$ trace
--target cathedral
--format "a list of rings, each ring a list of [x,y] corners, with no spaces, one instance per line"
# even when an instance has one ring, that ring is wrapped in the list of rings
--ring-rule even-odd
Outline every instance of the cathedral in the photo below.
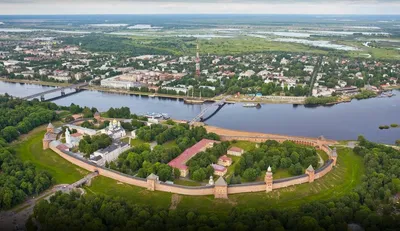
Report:
[[[109,126],[101,131],[101,133],[106,134],[112,138],[113,139],[119,139],[125,136],[126,136],[126,132],[124,128],[122,128],[121,123],[118,121],[114,119],[113,121],[110,121]]]

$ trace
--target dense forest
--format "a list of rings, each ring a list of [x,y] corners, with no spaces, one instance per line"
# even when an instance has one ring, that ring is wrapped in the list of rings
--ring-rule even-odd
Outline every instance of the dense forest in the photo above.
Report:
[[[286,141],[281,144],[277,141],[269,140],[259,146],[260,147],[245,153],[239,161],[239,163],[235,169],[235,174],[242,177],[248,181],[254,181],[260,175],[261,171],[265,171],[270,165],[274,171],[277,169],[288,169],[291,175],[300,175],[304,173],[304,169],[311,165],[316,169],[318,166],[318,162],[319,158],[316,152],[315,148],[299,145],[289,141]]]
[[[13,98],[7,95],[3,96],[0,96],[0,137],[9,142],[15,140],[19,135],[27,133],[37,126],[47,123],[57,118],[55,110],[59,109],[57,105],[53,103],[46,103],[38,101],[39,100],[26,101],[19,99]]]
[[[63,39],[64,44],[75,45],[80,45],[84,49],[93,52],[114,52],[132,55],[134,56],[151,54],[158,55],[172,55],[175,53],[170,50],[156,47],[151,44],[148,45],[133,41],[132,39],[121,37],[96,34],[92,34],[84,36],[74,37],[67,37]]]
[[[13,141],[19,137],[19,135],[27,133],[37,126],[47,123],[52,120],[57,118],[55,111],[59,107],[53,103],[48,103],[40,102],[36,100],[28,101],[13,98],[7,95],[0,96],[0,209],[7,209],[25,200],[28,195],[38,194],[52,185],[53,181],[49,173],[36,170],[34,165],[30,163],[24,163],[17,158],[13,149],[6,143]]]
[[[357,154],[363,156],[366,169],[366,174],[362,183],[351,193],[342,197],[325,201],[316,201],[304,204],[297,208],[286,209],[272,208],[257,209],[253,208],[233,208],[227,216],[216,215],[214,211],[204,214],[197,212],[195,208],[188,210],[178,210],[156,209],[146,206],[132,204],[120,198],[114,198],[97,195],[80,197],[76,194],[58,194],[49,201],[42,201],[35,207],[34,216],[40,223],[42,230],[160,230],[309,230],[348,230],[349,225],[355,227],[359,226],[366,230],[397,230],[400,225],[399,205],[393,204],[393,195],[400,192],[400,151],[381,145],[369,142],[360,136],[360,145],[354,149]]]

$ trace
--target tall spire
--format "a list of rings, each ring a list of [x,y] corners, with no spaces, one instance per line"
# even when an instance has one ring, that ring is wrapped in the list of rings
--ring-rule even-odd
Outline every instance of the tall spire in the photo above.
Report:
[[[195,64],[196,70],[196,77],[199,77],[200,75],[200,63],[199,48],[199,44],[197,40],[196,58],[196,66]]]

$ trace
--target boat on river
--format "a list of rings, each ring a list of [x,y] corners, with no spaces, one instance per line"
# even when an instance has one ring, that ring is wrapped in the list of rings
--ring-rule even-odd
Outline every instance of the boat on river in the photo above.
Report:
[[[153,119],[166,119],[166,120],[170,118],[170,116],[166,113],[159,113],[151,112],[153,113],[148,113],[144,114],[145,117]]]
[[[249,108],[253,107],[260,108],[261,106],[261,104],[259,103],[247,103],[243,104],[243,107],[248,107]]]

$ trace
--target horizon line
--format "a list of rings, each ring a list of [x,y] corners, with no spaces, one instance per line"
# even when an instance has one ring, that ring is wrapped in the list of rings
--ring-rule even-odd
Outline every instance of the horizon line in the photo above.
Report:
[[[0,18],[2,16],[58,16],[56,15],[64,16],[85,15],[254,15],[260,15],[258,16],[267,15],[301,15],[308,16],[306,15],[315,16],[330,16],[328,15],[337,16],[342,16],[340,15],[347,16],[400,16],[400,14],[383,14],[379,13],[375,14],[358,14],[354,13],[344,14],[343,13],[339,14],[314,14],[294,13],[290,14],[278,13],[270,13],[266,14],[254,13],[255,14],[249,13],[141,13],[127,14],[123,13],[119,14],[117,13],[111,14],[103,13],[105,14],[99,13],[90,13],[80,14],[69,13],[65,14],[0,14]]]

